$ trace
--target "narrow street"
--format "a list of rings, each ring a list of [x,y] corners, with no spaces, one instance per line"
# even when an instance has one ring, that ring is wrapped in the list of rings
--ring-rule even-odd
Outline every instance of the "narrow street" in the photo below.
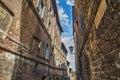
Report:
[[[0,0],[0,80],[120,80],[120,0]]]

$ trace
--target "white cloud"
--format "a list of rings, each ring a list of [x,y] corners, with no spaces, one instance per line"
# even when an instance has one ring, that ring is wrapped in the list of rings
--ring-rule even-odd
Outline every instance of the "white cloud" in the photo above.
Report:
[[[73,6],[74,4],[74,0],[68,0],[66,1],[67,5]]]
[[[65,14],[65,11],[62,6],[59,5],[58,8],[58,12],[61,24],[63,25],[61,26],[66,26],[66,27],[70,26],[70,23],[69,18],[67,14],[66,12]]]
[[[63,37],[72,37],[73,35],[73,29],[70,27],[72,26],[68,27],[64,27],[64,32],[62,34]]]
[[[59,4],[60,3],[59,0],[56,0],[56,3]]]

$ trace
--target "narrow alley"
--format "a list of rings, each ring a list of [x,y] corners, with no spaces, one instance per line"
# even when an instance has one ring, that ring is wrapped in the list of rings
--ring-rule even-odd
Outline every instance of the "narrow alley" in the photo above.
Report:
[[[0,0],[0,80],[120,80],[120,0]]]

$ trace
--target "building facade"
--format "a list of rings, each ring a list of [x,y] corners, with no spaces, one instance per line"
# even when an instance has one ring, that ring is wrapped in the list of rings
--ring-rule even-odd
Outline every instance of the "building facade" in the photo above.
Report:
[[[67,53],[63,53],[61,49],[65,49],[61,46],[62,44],[61,39],[61,35],[63,31],[61,26],[60,23],[58,15],[57,8],[55,0],[0,0],[0,80],[58,80],[67,75],[67,69],[58,66],[62,63],[67,63],[66,57],[61,55]],[[58,57],[60,59],[59,61],[60,63],[54,64],[57,60]],[[54,56],[57,55],[57,58]]]
[[[67,76],[70,80],[70,72],[71,74],[70,69],[70,63],[71,62],[67,61]]]
[[[75,5],[73,8],[73,31],[75,43],[76,57],[76,76],[77,80],[119,80],[120,78],[120,25],[120,1],[118,0],[73,0],[75,1]]]
[[[70,80],[76,80],[76,72],[72,71],[70,74]]]

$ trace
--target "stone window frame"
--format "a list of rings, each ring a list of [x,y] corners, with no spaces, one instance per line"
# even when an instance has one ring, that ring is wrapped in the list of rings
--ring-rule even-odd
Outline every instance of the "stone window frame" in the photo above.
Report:
[[[51,46],[46,42],[48,41],[44,41],[44,45],[43,43],[44,47],[44,58],[48,60],[50,59],[51,53]]]
[[[80,12],[80,19],[81,29],[83,33],[85,29],[85,24],[83,12],[83,9],[81,7]]]
[[[40,41],[34,34],[31,42],[31,46],[30,53],[34,55],[34,56],[38,56],[36,55],[40,54],[41,43],[41,39]],[[35,45],[34,45],[34,41],[35,41]],[[34,46],[33,48],[33,44]]]
[[[44,19],[47,14],[47,6],[45,5],[43,5],[41,16],[41,17],[44,22]]]
[[[37,11],[40,12],[41,12],[41,1],[43,0],[37,0]]]
[[[12,17],[10,17],[9,26],[7,23],[6,26],[7,26],[6,30],[4,30],[0,29],[0,33],[4,34],[6,34],[1,37],[3,38],[4,40],[6,36],[5,36],[7,33],[10,27],[10,25],[15,14],[11,11],[9,7],[2,1],[0,1],[0,7],[4,9],[7,13],[8,14]]]
[[[44,19],[47,13],[47,8],[46,4],[44,4],[43,0],[38,0],[37,3],[37,10],[40,15],[42,20],[44,21]]]
[[[50,3],[50,13],[52,17],[55,17],[55,14],[52,3]]]
[[[57,36],[55,34],[54,40],[54,44],[56,47],[57,43],[56,40],[57,42]]]
[[[47,18],[47,23],[46,28],[48,31],[48,27],[49,28],[51,24],[50,17]]]
[[[54,53],[53,58],[53,64],[56,65],[57,65],[57,57]]]
[[[51,37],[52,35],[52,25],[50,25],[50,28],[49,33]]]

